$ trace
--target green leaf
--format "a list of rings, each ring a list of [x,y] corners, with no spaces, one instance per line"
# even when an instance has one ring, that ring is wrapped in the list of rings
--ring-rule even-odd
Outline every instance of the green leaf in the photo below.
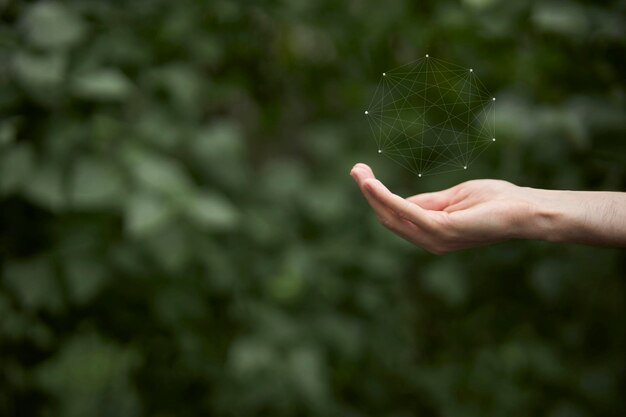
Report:
[[[467,284],[463,275],[460,269],[455,263],[446,260],[442,260],[434,263],[427,268],[423,277],[422,284],[426,291],[438,297],[450,305],[458,305],[463,303],[467,297]]]
[[[3,272],[5,285],[12,290],[23,307],[27,310],[37,310],[41,309],[54,312],[60,310],[62,306],[59,288],[53,274],[53,266],[50,260],[44,256],[30,259],[18,261],[11,261],[6,264]]]
[[[72,45],[79,41],[83,36],[85,32],[85,25],[78,15],[61,3],[49,1],[35,3],[27,9],[22,22],[26,35],[27,40],[33,45],[38,47],[45,48],[67,47]]]
[[[75,303],[79,305],[83,305],[89,302],[100,290],[106,282],[106,276],[104,267],[98,260],[88,255],[84,255],[79,257],[72,257],[67,260],[64,271],[64,278],[70,299]]]
[[[302,347],[293,350],[287,357],[292,382],[300,395],[306,400],[313,404],[324,404],[327,400],[327,384],[326,367],[322,357],[317,350],[307,347]]]
[[[148,109],[145,109],[137,119],[135,123],[136,131],[146,142],[154,144],[162,149],[175,149],[179,144],[180,137],[184,134],[180,124],[177,123],[178,119],[168,109],[157,106],[154,106]]]
[[[174,160],[162,156],[155,152],[141,148],[131,148],[125,154],[125,159],[131,172],[139,185],[164,194],[171,195],[188,194],[193,186],[191,182],[182,166]]]
[[[117,345],[93,334],[79,334],[66,341],[59,352],[36,369],[36,380],[43,389],[57,399],[60,409],[58,414],[67,417],[77,417],[91,415],[113,415],[121,417],[132,417],[140,414],[140,404],[131,380],[131,372],[140,363],[134,351]]]
[[[278,354],[272,346],[267,341],[249,337],[234,341],[230,347],[229,364],[235,374],[242,377],[248,377],[255,374],[261,373],[273,368],[280,360]]]
[[[532,18],[533,23],[539,28],[547,32],[552,32],[567,36],[581,36],[588,32],[590,26],[588,20],[588,16],[581,7],[573,3],[569,3],[567,7],[563,7],[563,4],[559,2],[543,2],[536,5]]]
[[[226,199],[218,194],[206,192],[198,192],[185,201],[184,209],[186,213],[192,220],[205,227],[212,229],[230,229],[236,226],[239,217],[237,209]]]
[[[189,146],[190,159],[194,162],[198,169],[206,173],[207,177],[214,179],[217,183],[232,187],[246,187],[248,172],[244,164],[244,159],[246,147],[239,126],[233,122],[220,121],[201,128],[190,137]]]
[[[291,301],[298,298],[305,286],[303,276],[295,271],[288,270],[271,278],[268,283],[269,291],[273,298],[279,301]]]
[[[108,207],[117,205],[124,190],[123,179],[115,166],[101,159],[91,157],[87,157],[79,160],[73,171],[70,181],[70,196],[73,206],[80,208],[89,208]]]
[[[54,164],[45,164],[38,167],[25,182],[24,193],[27,198],[36,203],[44,207],[54,210],[62,208],[66,202],[65,189],[62,174],[61,167]]]
[[[1,148],[10,144],[15,140],[17,133],[17,126],[18,118],[14,117],[0,122],[0,148]]]
[[[138,236],[143,235],[155,230],[166,223],[171,218],[172,212],[169,205],[162,199],[147,193],[139,193],[131,196],[126,203],[125,218],[126,228],[130,234]]]
[[[123,73],[116,69],[100,69],[78,75],[73,78],[71,87],[74,94],[79,97],[86,99],[97,101],[117,101],[125,99],[132,91],[133,85]]]
[[[0,155],[0,193],[5,194],[16,191],[24,185],[34,165],[34,162],[31,147],[25,144],[19,144],[10,148]]]
[[[25,52],[19,52],[14,56],[13,65],[13,71],[15,76],[20,83],[31,91],[36,94],[36,89],[51,89],[59,86],[63,80],[66,68],[66,59],[64,55],[59,53],[36,54]]]
[[[198,112],[202,98],[203,78],[191,65],[180,63],[175,63],[164,66],[154,71],[151,75],[153,82],[167,92],[173,104],[182,111],[189,113]]]
[[[306,273],[311,267],[310,255],[302,248],[292,248],[285,257],[283,268],[281,272],[266,280],[267,289],[271,297],[281,302],[291,302],[296,300],[301,296],[306,293],[307,282],[306,281]]]
[[[190,147],[192,151],[192,155],[205,162],[208,160],[217,162],[226,160],[230,164],[235,162],[239,162],[245,151],[245,145],[242,140],[241,133],[235,124],[227,122],[219,122],[203,128],[198,131],[192,138],[190,142]]]
[[[143,241],[143,249],[149,250],[155,260],[161,267],[170,272],[175,273],[183,268],[191,253],[191,248],[192,244],[189,239],[189,229],[181,226],[175,222],[169,222],[150,233],[150,238]]]

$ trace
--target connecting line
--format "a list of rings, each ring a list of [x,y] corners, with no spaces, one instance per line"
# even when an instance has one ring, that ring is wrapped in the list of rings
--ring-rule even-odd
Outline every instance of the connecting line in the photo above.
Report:
[[[434,174],[469,169],[471,164],[483,153],[488,146],[496,141],[495,126],[495,99],[480,80],[475,69],[464,67],[427,55],[409,63],[383,72],[368,108],[363,110],[377,147],[377,152],[421,177]]]

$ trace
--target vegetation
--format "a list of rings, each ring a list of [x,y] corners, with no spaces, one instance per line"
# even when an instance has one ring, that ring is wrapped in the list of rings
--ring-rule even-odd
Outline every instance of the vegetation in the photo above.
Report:
[[[623,416],[626,385],[626,258],[621,250],[520,241],[438,257],[408,245],[379,226],[347,173],[355,162],[367,162],[393,190],[403,195],[445,188],[470,178],[498,178],[533,187],[603,190],[626,190],[626,9],[621,1],[387,0],[383,1],[108,0],[32,1],[0,0],[0,416],[395,416]],[[381,72],[427,54],[472,67],[498,99],[496,119],[498,140],[469,170],[420,179],[378,155],[363,113]]]

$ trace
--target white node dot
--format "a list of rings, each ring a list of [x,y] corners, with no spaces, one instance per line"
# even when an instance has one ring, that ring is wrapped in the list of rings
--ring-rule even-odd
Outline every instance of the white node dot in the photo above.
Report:
[[[473,69],[470,69],[470,72],[473,72]]]
[[[419,175],[418,173],[418,177],[421,177],[422,176],[421,172]]]
[[[381,74],[384,76],[386,76],[386,73],[384,72]]]
[[[492,138],[492,141],[495,142],[496,140],[496,138]]]
[[[493,99],[492,97],[492,101],[496,101],[496,100],[495,96]]]
[[[467,166],[464,166],[464,169],[467,169]]]
[[[367,110],[363,113],[367,115],[369,114]]]
[[[426,54],[425,57],[428,58],[429,56],[429,54]]]
[[[382,153],[382,150],[379,149],[378,152],[379,154]]]

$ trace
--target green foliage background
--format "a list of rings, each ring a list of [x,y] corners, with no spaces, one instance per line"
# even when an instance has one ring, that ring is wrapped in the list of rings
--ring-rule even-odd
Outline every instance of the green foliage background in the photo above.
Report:
[[[626,259],[622,250],[516,241],[441,257],[432,256],[392,236],[377,224],[347,173],[356,161],[368,162],[388,186],[403,195],[444,188],[470,178],[500,178],[531,187],[624,190],[626,185],[626,7],[622,1],[507,1],[503,0],[427,1],[310,1],[78,0],[63,2],[2,0],[0,12],[0,416],[457,416],[623,416],[626,387]],[[381,72],[427,54],[473,68],[497,98],[497,141],[469,171],[419,180],[379,156],[362,113]]]

